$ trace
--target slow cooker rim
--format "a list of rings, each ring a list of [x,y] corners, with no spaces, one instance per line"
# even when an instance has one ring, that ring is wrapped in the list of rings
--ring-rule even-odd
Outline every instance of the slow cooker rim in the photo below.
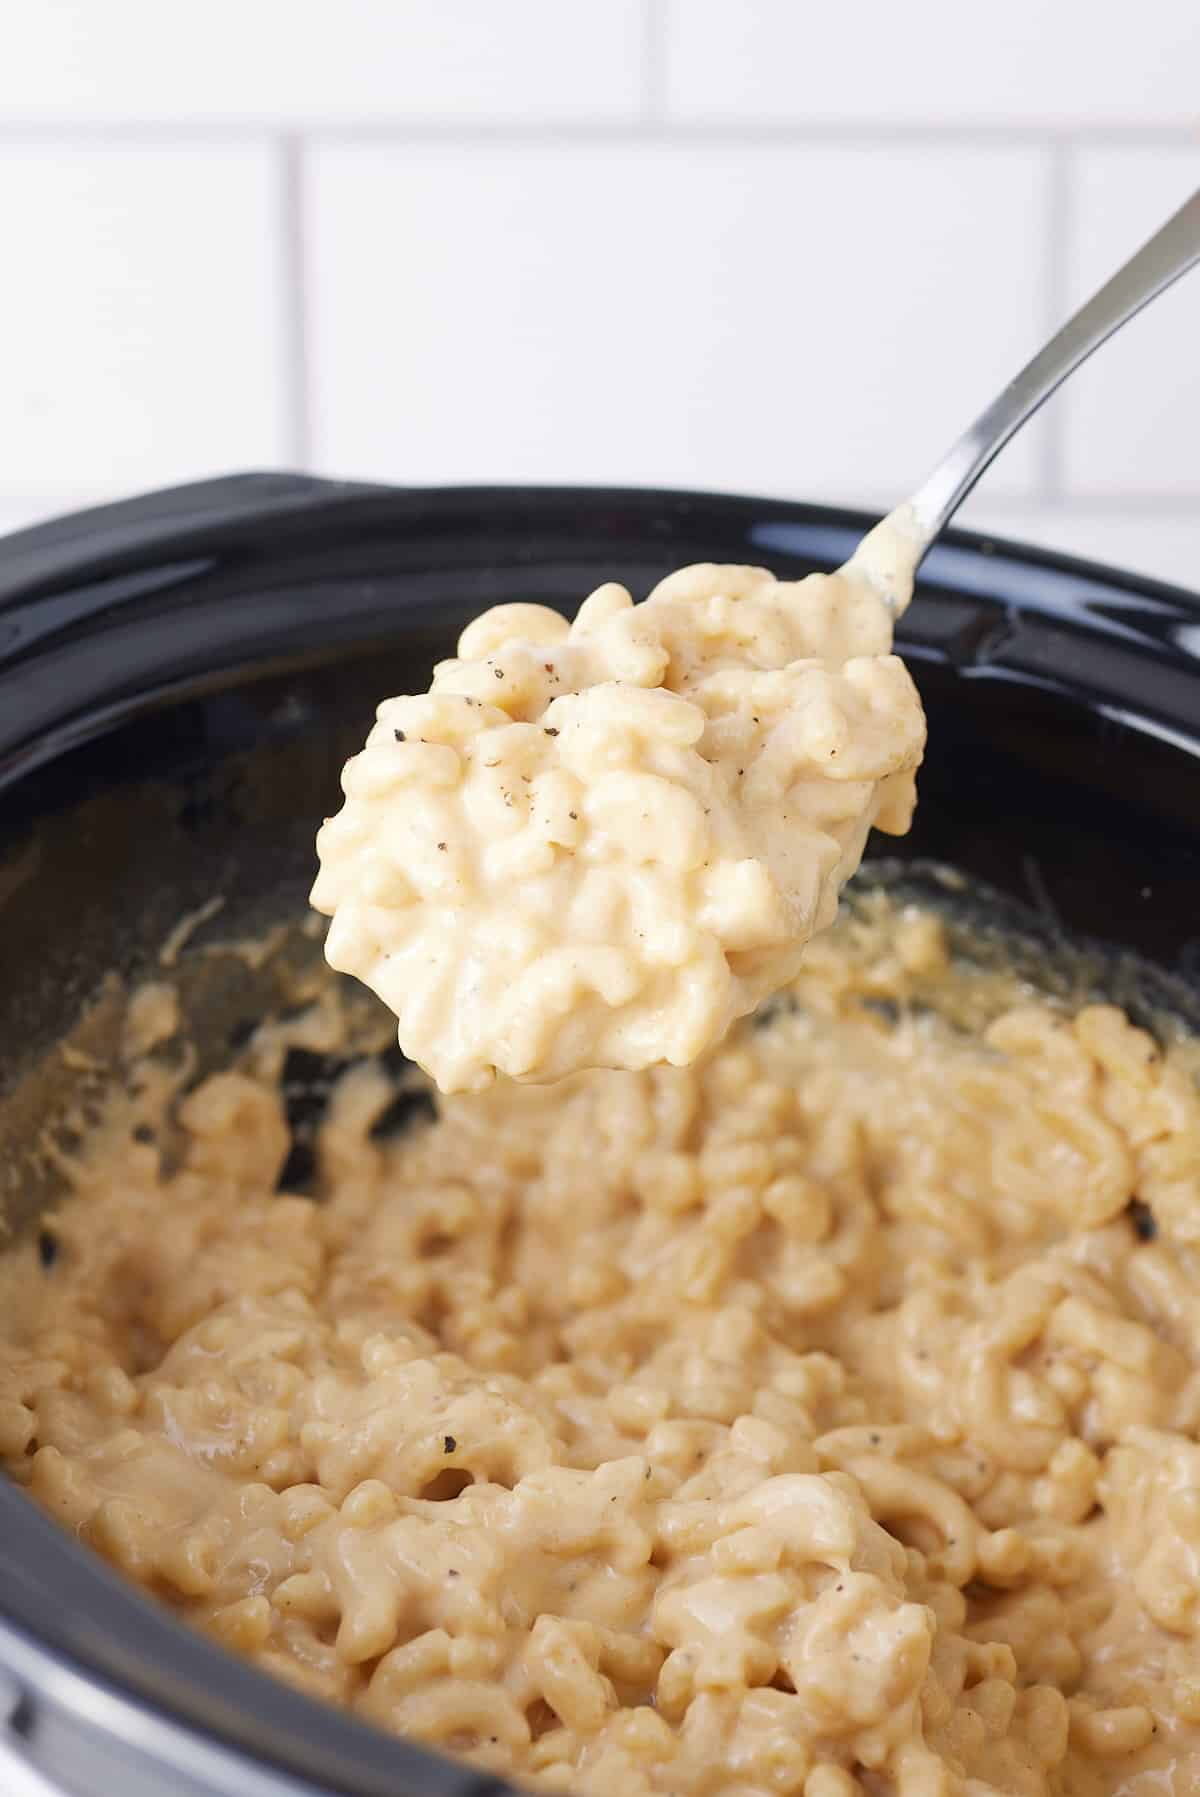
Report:
[[[285,544],[298,553],[323,530],[345,533],[373,516],[417,530],[468,514],[488,520],[550,512],[562,522],[574,511],[615,512],[646,527],[656,516],[674,519],[682,532],[698,510],[740,520],[768,560],[774,552],[797,553],[823,532],[834,558],[872,521],[866,514],[840,508],[652,489],[473,487],[408,489],[253,474],[176,489],[34,528],[0,542],[0,623],[11,646],[0,654],[0,695],[17,690],[37,662],[69,644],[86,656],[90,633],[111,624],[113,587],[94,611],[86,604],[100,580],[125,581],[135,610],[147,571],[257,550],[268,560]],[[0,1617],[129,1701],[165,1713],[184,1728],[222,1741],[299,1779],[316,1777],[329,1790],[394,1796],[407,1770],[427,1797],[481,1797],[513,1788],[376,1731],[239,1663],[185,1627],[58,1530],[5,1481],[0,1481]],[[966,648],[981,676],[1004,675],[1006,613],[1026,615],[1070,635],[1111,637],[1116,652],[1145,656],[1156,669],[1182,668],[1193,682],[1200,673],[1200,647],[1171,633],[1200,624],[1200,602],[1180,588],[974,532],[951,532],[926,565],[923,586],[954,591],[969,572],[985,597],[987,630],[974,632]],[[197,690],[198,676],[131,692],[122,708],[99,696],[69,740],[55,737],[44,757],[20,756],[0,717],[0,784],[11,783],[91,735]],[[31,642],[21,632],[46,621],[46,607],[79,592],[83,609],[67,619],[71,637],[54,628]],[[264,665],[248,653],[213,675],[222,686],[261,675]],[[1200,754],[1200,717],[1187,747]],[[1130,602],[1138,618],[1108,617]],[[1046,667],[1047,678],[1064,678],[1063,667]],[[181,596],[196,576],[179,574]],[[52,711],[40,727],[53,733]],[[1001,635],[987,635],[999,617]]]
[[[688,487],[564,482],[450,482],[419,485],[329,477],[285,470],[249,469],[204,479],[174,484],[52,516],[0,535],[0,615],[38,592],[49,577],[60,585],[68,574],[78,579],[102,565],[109,568],[133,561],[147,549],[232,538],[235,534],[345,510],[362,501],[406,501],[425,513],[469,503],[476,510],[598,502],[645,510],[702,507],[744,512],[748,507],[766,517],[829,525],[840,531],[863,532],[880,516],[865,507]],[[1033,544],[976,526],[951,526],[938,543],[1003,556],[1200,609],[1200,591],[1129,569]],[[8,643],[0,641],[0,667],[7,658]]]
[[[383,642],[394,623],[366,580],[344,581],[337,610],[304,611],[305,561],[352,536],[366,544],[482,541],[512,548],[513,539],[554,529],[566,544],[576,528],[609,533],[616,548],[640,531],[661,549],[695,529],[699,516],[720,529],[744,559],[835,566],[875,519],[849,508],[678,489],[519,485],[398,487],[301,475],[248,473],[169,488],[37,525],[0,541],[0,793],[39,765],[149,710],[211,688],[319,663],[356,645]],[[977,614],[946,653],[970,660],[972,677],[1034,676],[1029,657],[1013,659],[1012,617],[1040,631],[1039,642],[1023,644],[1044,675],[1069,684],[1071,658],[1050,637],[1103,639],[1107,653],[1123,647],[1190,674],[1200,660],[1200,597],[1159,581],[974,531],[951,531],[933,548],[922,569],[917,598],[900,627],[904,653],[924,654],[916,634],[924,597],[939,590],[972,595]],[[1191,733],[1191,707],[1177,704],[1158,727]],[[1150,718],[1157,695],[1143,683],[1142,711]]]

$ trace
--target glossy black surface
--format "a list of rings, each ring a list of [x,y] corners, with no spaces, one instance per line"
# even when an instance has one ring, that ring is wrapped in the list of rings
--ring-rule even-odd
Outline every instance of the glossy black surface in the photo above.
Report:
[[[621,578],[640,596],[660,575],[689,560],[752,561],[790,577],[843,560],[869,520],[854,514],[749,500],[644,492],[481,490],[407,492],[258,475],[166,493],[0,542],[0,1097],[63,1031],[106,967],[143,965],[182,911],[221,890],[226,930],[256,927],[304,903],[315,822],[338,802],[337,773],[383,694],[420,686],[468,617],[493,601],[532,597],[570,610],[601,578]],[[930,747],[916,826],[902,853],[952,862],[1035,907],[1050,937],[1060,928],[1120,943],[1195,984],[1200,967],[1200,600],[1160,585],[959,534],[933,551],[899,637],[929,711]],[[501,1787],[358,1726],[237,1665],[174,1624],[0,1485],[0,1614],[138,1699],[343,1792],[462,1797]]]

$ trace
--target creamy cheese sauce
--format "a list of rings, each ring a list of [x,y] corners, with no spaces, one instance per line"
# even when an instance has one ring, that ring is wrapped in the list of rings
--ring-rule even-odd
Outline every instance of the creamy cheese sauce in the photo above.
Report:
[[[344,768],[345,805],[320,831],[313,905],[332,916],[326,951],[333,967],[359,976],[397,1015],[400,1046],[448,1092],[482,1089],[499,1073],[521,1080],[549,1081],[581,1068],[688,1064],[797,972],[807,941],[834,921],[840,889],[859,864],[870,827],[901,834],[910,823],[926,728],[917,692],[892,646],[892,619],[911,591],[911,545],[894,519],[873,533],[842,572],[785,584],[759,568],[698,565],[668,577],[638,606],[621,586],[602,586],[585,601],[572,625],[542,605],[501,605],[472,622],[424,696],[386,700],[363,751]]]
[[[260,1031],[237,1065],[177,1097],[179,1013],[163,980],[133,1006],[127,1040],[140,1094],[115,1106],[73,1167],[74,1195],[0,1271],[0,1448],[8,1469],[51,1514],[199,1628],[305,1690],[532,1786],[599,1797],[983,1797],[1193,1797],[1200,1787],[1200,1110],[1184,1044],[1165,1052],[1113,1007],[1054,1008],[1013,984],[951,965],[931,915],[881,908],[813,941],[789,1002],[767,1021],[743,1022],[694,1067],[607,1072],[438,1100],[436,1120],[380,1135],[396,1091],[375,1060],[347,1067],[317,1137],[317,1201],[275,1190],[290,1147],[279,1069],[288,1040],[336,1050],[343,1030],[332,990],[304,1017]]]

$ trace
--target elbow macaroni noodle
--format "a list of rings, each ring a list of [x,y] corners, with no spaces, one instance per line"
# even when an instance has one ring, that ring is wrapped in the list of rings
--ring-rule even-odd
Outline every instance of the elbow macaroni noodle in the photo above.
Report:
[[[499,605],[464,631],[456,658],[438,665],[428,695],[385,700],[363,751],[345,765],[345,806],[321,828],[312,904],[332,917],[326,952],[333,967],[359,976],[398,1016],[400,1045],[449,1092],[481,1089],[497,1075],[547,1081],[588,1066],[639,1069],[661,1061],[684,1066],[797,972],[806,942],[834,920],[840,889],[858,866],[870,826],[902,834],[910,823],[926,727],[915,687],[892,647],[891,612],[855,562],[838,574],[782,584],[762,569],[700,565],[670,575],[637,607],[626,589],[610,583],[586,598],[573,624],[540,604]]]
[[[887,911],[847,921],[812,945],[791,1000],[690,1067],[607,1072],[441,1100],[437,1120],[388,1139],[375,1128],[394,1091],[374,1061],[352,1064],[337,1085],[316,1145],[320,1203],[274,1190],[290,1144],[279,1087],[280,1025],[135,1136],[118,1115],[75,1169],[76,1193],[50,1222],[58,1258],[12,1250],[0,1292],[0,1453],[37,1502],[202,1630],[300,1688],[540,1790],[596,1797],[1194,1797],[1200,1777],[1200,1100],[1183,1062],[1102,1004],[1069,1015],[1016,990],[971,1032],[943,1001],[983,978],[951,967],[931,916]],[[333,993],[291,1026],[311,1048],[337,1046]]]

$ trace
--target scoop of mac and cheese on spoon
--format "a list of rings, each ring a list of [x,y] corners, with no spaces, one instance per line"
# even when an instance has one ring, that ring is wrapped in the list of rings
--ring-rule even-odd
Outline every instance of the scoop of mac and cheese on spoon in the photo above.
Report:
[[[397,1015],[400,1046],[448,1091],[482,1089],[497,1075],[548,1081],[585,1067],[640,1068],[655,1062],[689,1063],[797,972],[806,943],[835,917],[840,889],[858,865],[870,827],[903,834],[910,822],[926,728],[915,686],[892,648],[892,612],[906,601],[905,575],[882,582],[878,544],[838,573],[785,584],[757,567],[698,565],[672,574],[638,606],[622,586],[604,584],[585,600],[572,624],[540,604],[499,605],[464,630],[456,657],[437,666],[429,693],[385,700],[364,749],[343,770],[344,808],[319,831],[314,906],[332,917],[325,950],[332,966],[361,978]]]
[[[907,604],[920,560],[995,455],[1067,375],[1144,305],[1200,260],[1200,194],[1195,195],[1062,327],[962,434],[915,493],[870,532],[840,573],[781,584],[759,568],[699,566],[671,575],[638,607],[622,587],[602,586],[570,625],[543,606],[500,606],[472,624],[424,697],[386,701],[364,750],[344,770],[345,808],[321,830],[314,904],[334,917],[326,948],[332,966],[357,974],[397,1012],[400,1045],[448,1091],[484,1087],[496,1074],[545,1081],[591,1065],[635,1069],[657,1061],[687,1064],[796,972],[807,941],[834,918],[839,890],[858,864],[870,826],[902,834],[910,820],[925,728],[919,699],[902,663],[891,654],[892,620]]]

